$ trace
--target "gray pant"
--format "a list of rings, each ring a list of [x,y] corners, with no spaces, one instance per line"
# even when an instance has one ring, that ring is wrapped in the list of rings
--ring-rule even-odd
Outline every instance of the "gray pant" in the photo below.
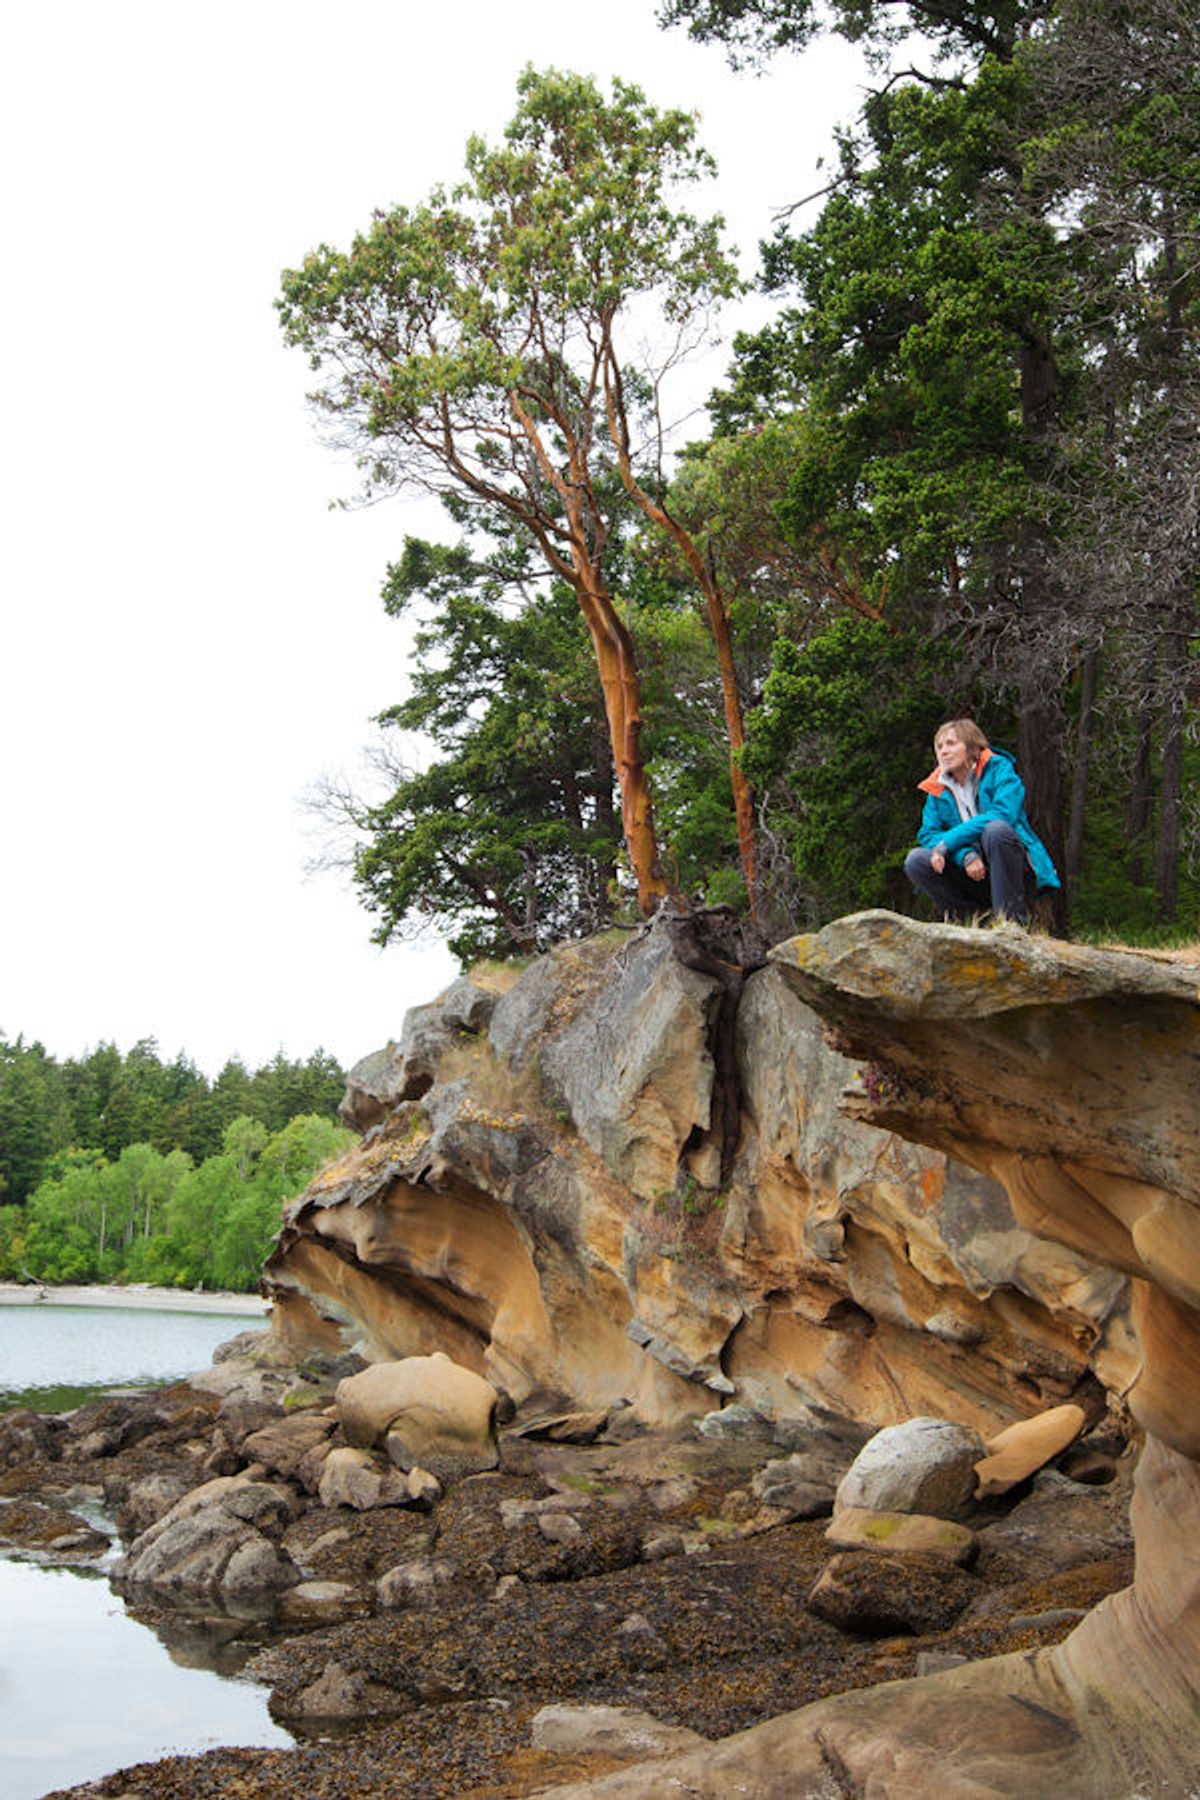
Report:
[[[973,881],[953,858],[947,855],[944,871],[939,875],[931,867],[932,850],[922,847],[912,850],[905,860],[905,874],[916,889],[929,897],[939,915],[961,922],[989,908],[997,917],[1028,923],[1028,905],[1025,886],[1026,862],[1024,847],[1013,828],[1003,821],[991,821],[984,827],[978,849],[987,867],[984,879]]]

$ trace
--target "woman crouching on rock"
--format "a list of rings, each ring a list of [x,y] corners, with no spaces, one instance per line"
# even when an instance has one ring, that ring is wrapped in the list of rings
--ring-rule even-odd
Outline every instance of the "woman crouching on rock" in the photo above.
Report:
[[[1047,850],[1033,830],[1025,810],[1025,789],[1010,753],[992,746],[973,719],[953,719],[942,724],[934,735],[935,769],[917,786],[926,795],[917,846],[907,854],[905,872],[913,886],[930,899],[941,918],[962,924],[990,909],[995,918],[1026,926],[1029,916],[1028,886],[1040,891],[1060,888],[1061,882]]]

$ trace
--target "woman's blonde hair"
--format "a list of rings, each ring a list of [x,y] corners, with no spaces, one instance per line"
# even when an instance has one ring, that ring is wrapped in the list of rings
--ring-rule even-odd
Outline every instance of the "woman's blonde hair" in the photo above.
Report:
[[[976,722],[969,718],[958,718],[943,722],[936,730],[933,742],[935,754],[940,740],[944,733],[953,730],[958,736],[973,759],[977,759],[980,753],[989,747],[988,739]]]

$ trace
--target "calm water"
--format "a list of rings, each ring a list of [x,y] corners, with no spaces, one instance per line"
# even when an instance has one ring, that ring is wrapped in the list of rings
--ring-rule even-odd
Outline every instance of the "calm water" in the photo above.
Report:
[[[216,1347],[244,1330],[261,1326],[262,1320],[253,1316],[139,1308],[59,1306],[50,1302],[31,1305],[0,1305],[0,1411],[24,1404],[43,1411],[64,1410],[78,1404],[97,1388],[162,1383],[210,1366]]]
[[[293,1740],[268,1718],[263,1688],[174,1663],[154,1633],[130,1619],[105,1578],[0,1560],[0,1791],[7,1800],[28,1800],[161,1755],[196,1752],[224,1745],[288,1745]]]
[[[265,1688],[212,1672],[220,1652],[196,1634],[179,1633],[173,1652],[149,1629],[132,1620],[102,1574],[37,1566],[0,1555],[0,1793],[4,1800],[35,1800],[53,1789],[95,1779],[124,1766],[168,1754],[193,1753],[221,1745],[287,1745],[293,1740],[268,1717]],[[260,1322],[253,1317],[142,1309],[60,1307],[50,1304],[0,1307],[0,1409],[24,1403],[44,1410],[73,1405],[104,1387],[164,1382],[209,1365],[214,1347]]]

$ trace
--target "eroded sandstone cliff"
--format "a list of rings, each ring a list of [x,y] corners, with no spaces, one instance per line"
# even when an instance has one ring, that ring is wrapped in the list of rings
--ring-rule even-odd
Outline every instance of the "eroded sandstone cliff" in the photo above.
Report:
[[[1195,1383],[1200,1187],[1200,1015],[1194,967],[1034,940],[1010,929],[988,934],[862,914],[780,948],[774,960],[796,992],[826,1019],[842,1048],[871,1059],[870,1079],[853,1112],[954,1155],[1005,1184],[1017,1218],[1042,1238],[1093,1254],[1132,1279],[1138,1352],[1128,1400],[1147,1433],[1132,1507],[1137,1566],[1133,1586],[1103,1602],[1059,1645],[824,1701],[745,1732],[701,1756],[679,1757],[555,1792],[564,1800],[603,1795],[871,1795],[900,1800],[936,1791],[971,1796],[1194,1796],[1200,1767],[1200,1617],[1192,1546],[1200,1501]]]
[[[518,1407],[632,1408],[637,1419],[656,1426],[738,1405],[788,1439],[788,1424],[819,1406],[878,1426],[929,1412],[992,1432],[1014,1418],[1073,1397],[1094,1417],[1118,1400],[1133,1374],[1125,1257],[1102,1267],[1086,1230],[1053,1244],[1017,1217],[1006,1189],[1010,1166],[972,1167],[950,1131],[921,1148],[890,1127],[888,1071],[832,1051],[784,961],[748,975],[737,1018],[740,1141],[731,1147],[714,1073],[713,1036],[722,983],[679,964],[665,920],[648,930],[562,947],[516,976],[458,981],[437,1003],[410,1014],[400,1041],[356,1070],[346,1112],[365,1134],[292,1208],[266,1275],[278,1332],[291,1342],[355,1348],[374,1359],[443,1350],[500,1386]],[[925,1043],[918,1054],[936,1068],[942,1051]],[[1051,1130],[1055,1104],[1048,1088],[1042,1107]]]

